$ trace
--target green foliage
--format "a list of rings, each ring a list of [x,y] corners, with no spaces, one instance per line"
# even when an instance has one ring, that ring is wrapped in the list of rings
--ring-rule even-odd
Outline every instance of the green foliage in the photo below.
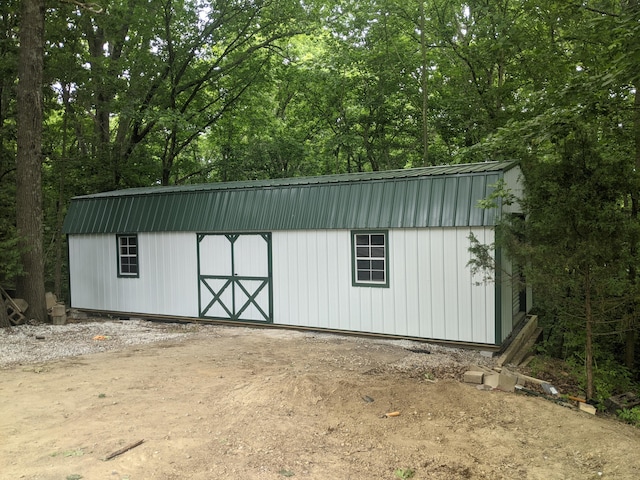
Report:
[[[593,399],[598,405],[600,409],[604,409],[604,403],[609,397],[633,390],[636,386],[632,380],[630,371],[625,367],[610,357],[607,352],[600,352],[595,356],[600,358],[596,358],[594,372],[594,394]],[[584,358],[575,354],[573,357],[567,360],[567,364],[572,368],[573,375],[578,381],[583,390],[586,390],[586,380],[584,364]]]
[[[635,426],[640,427],[640,407],[636,406],[631,409],[624,409],[617,412],[618,417],[625,422]]]
[[[505,179],[501,179],[494,184],[489,186],[491,189],[491,193],[484,199],[478,201],[478,207],[485,209],[496,209],[503,206],[513,205],[517,200],[513,193],[506,185]]]
[[[15,279],[15,278],[23,273],[20,256],[20,251],[18,239],[14,226],[8,226],[4,231],[1,239],[0,237],[0,264],[3,268],[0,278],[0,282],[3,283],[7,282],[11,284]]]
[[[399,468],[394,471],[394,476],[397,478],[402,479],[406,479],[413,478],[415,474],[414,470],[410,468]]]
[[[15,193],[15,188],[6,180],[10,177],[13,181],[13,176],[7,176],[4,180],[0,180],[0,186],[5,188],[0,188],[0,285],[13,285],[16,277],[23,273],[20,256],[21,252],[19,245],[19,241],[15,225],[15,204],[11,194]]]
[[[468,250],[470,253],[470,259],[467,264],[470,269],[473,276],[475,277],[479,275],[482,278],[476,283],[479,284],[494,281],[496,266],[494,255],[496,245],[495,243],[487,244],[482,244],[472,232],[467,237],[470,243]]]

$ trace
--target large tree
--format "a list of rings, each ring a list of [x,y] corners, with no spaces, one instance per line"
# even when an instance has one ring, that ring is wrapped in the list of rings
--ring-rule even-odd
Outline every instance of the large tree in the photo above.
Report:
[[[29,305],[28,316],[41,322],[47,320],[45,293],[43,241],[42,174],[42,154],[43,80],[45,5],[44,0],[23,0],[22,5],[20,25],[20,48],[18,69],[17,104],[16,211],[16,222],[22,255],[23,274],[18,279],[18,295],[25,299]]]

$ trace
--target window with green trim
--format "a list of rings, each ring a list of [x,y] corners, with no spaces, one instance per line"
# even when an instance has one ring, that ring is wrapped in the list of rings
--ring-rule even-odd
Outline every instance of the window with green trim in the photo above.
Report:
[[[117,235],[118,251],[118,277],[139,277],[138,245],[138,240],[137,235]]]
[[[386,287],[389,285],[388,276],[388,235],[386,231],[379,231],[375,232],[352,232],[353,285],[364,286],[379,286]]]

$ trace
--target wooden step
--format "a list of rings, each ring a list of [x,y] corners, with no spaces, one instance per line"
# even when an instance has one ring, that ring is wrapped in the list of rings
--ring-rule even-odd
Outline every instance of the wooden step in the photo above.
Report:
[[[513,357],[510,363],[514,365],[520,365],[530,353],[532,348],[536,344],[542,333],[542,328],[538,327],[537,329],[532,332],[529,338],[522,346],[519,350]]]
[[[518,333],[502,354],[497,358],[496,365],[499,367],[511,363],[514,357],[523,347],[529,340],[529,339],[538,327],[538,318],[535,314],[531,316],[527,316],[525,322],[526,322]]]

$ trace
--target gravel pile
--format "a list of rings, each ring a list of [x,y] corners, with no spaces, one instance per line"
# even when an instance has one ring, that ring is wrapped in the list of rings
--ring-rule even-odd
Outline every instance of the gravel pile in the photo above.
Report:
[[[161,323],[139,320],[109,321],[74,322],[64,325],[37,324],[33,325],[22,325],[9,328],[0,329],[0,368],[20,364],[43,363],[62,358],[121,349],[130,346],[170,340],[182,339],[206,329],[213,329],[217,327],[192,324]]]

